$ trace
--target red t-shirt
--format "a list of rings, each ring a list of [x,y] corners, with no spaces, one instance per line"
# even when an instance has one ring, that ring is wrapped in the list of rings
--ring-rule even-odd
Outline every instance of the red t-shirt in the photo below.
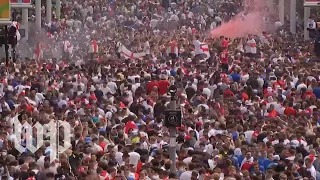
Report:
[[[295,109],[291,107],[286,107],[288,108],[285,108],[284,114],[287,116],[293,115],[294,116],[295,116],[297,112],[296,111]]]
[[[222,47],[228,48],[228,42],[225,38],[223,41],[222,39]]]
[[[222,64],[228,64],[229,60],[228,62],[228,51],[224,51],[220,53],[220,60]]]
[[[167,88],[168,88],[170,84],[168,80],[159,80],[158,83],[159,87],[159,91],[160,95],[166,94],[167,92]]]
[[[242,96],[243,101],[245,101],[249,100],[249,96],[244,92],[243,91]]]
[[[271,117],[276,117],[278,114],[276,110],[272,110],[269,114],[268,116]]]
[[[235,96],[234,95],[234,93],[229,89],[228,89],[224,91],[223,96],[226,98]]]
[[[143,164],[140,160],[137,165],[136,172],[136,173],[140,173],[142,169]]]
[[[99,145],[101,146],[104,151],[106,144],[105,142],[101,142]]]
[[[148,93],[150,93],[152,90],[154,86],[158,87],[159,90],[159,85],[157,81],[152,81],[148,83],[147,82],[146,88]]]
[[[253,166],[254,162],[248,161],[246,162],[244,162],[241,168],[241,170],[248,170]]]
[[[274,89],[278,84],[281,88],[284,88],[285,84],[284,81],[280,80],[276,82],[273,84]]]
[[[309,96],[315,98],[316,97],[314,93],[309,91],[308,91],[303,95],[302,99],[305,100],[307,96]]]

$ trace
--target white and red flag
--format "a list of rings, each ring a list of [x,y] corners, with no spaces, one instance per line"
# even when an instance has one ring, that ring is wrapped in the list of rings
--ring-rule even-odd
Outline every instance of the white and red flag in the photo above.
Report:
[[[126,58],[127,59],[138,59],[143,58],[146,54],[145,52],[141,52],[135,53],[126,48],[126,47],[119,42],[117,44],[117,52],[121,54],[119,55],[122,56]]]
[[[63,44],[63,48],[64,52],[71,54],[72,54],[73,50],[73,45],[69,42],[71,41],[66,41],[68,40],[62,42]]]
[[[96,40],[93,40],[90,42],[89,51],[87,52],[92,53],[98,53],[98,44]]]
[[[171,41],[173,42],[170,42],[168,46],[166,51],[167,55],[172,54],[176,54],[177,57],[179,52],[179,51],[177,42],[175,41]]]
[[[43,59],[43,51],[40,43],[37,43],[34,53],[33,59],[34,58],[38,63],[42,57]]]
[[[16,29],[16,34],[17,40],[18,42],[21,38],[20,31],[19,33],[19,28],[20,24],[18,22],[14,21],[12,21],[11,26],[15,27]]]
[[[48,32],[47,35],[51,40],[52,38],[53,40],[54,36],[52,33]]]
[[[202,52],[202,54],[206,54],[208,56],[205,58],[209,58],[209,56],[210,58],[209,47],[207,43],[200,43],[200,52]]]

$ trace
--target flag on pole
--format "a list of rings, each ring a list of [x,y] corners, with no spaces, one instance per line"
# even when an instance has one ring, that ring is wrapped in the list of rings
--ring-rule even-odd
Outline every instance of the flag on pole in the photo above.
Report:
[[[19,33],[19,28],[20,24],[18,22],[14,21],[12,21],[11,26],[15,27],[16,29],[16,34],[17,40],[18,42],[21,38],[20,31]]]
[[[64,52],[71,54],[72,54],[73,50],[73,46],[70,42],[66,40],[66,41],[61,42],[63,43],[63,48]]]
[[[118,48],[117,52],[121,54],[119,55],[122,56],[126,58],[127,59],[138,59],[142,58],[146,55],[145,52],[141,52],[135,53],[129,50],[123,45],[119,42],[117,44],[117,48]]]
[[[170,42],[167,48],[167,52],[166,50],[167,55],[172,54],[176,54],[176,56],[178,56],[179,50],[178,49],[178,45],[176,41],[171,41],[173,42]]]
[[[48,32],[47,35],[51,40],[52,38],[53,40],[54,36],[52,33]]]
[[[98,53],[98,45],[96,40],[93,40],[90,42],[89,51],[87,52],[92,53]]]
[[[38,63],[43,56],[43,53],[42,48],[40,43],[37,43],[36,48],[34,52],[34,57],[33,57]]]
[[[209,58],[210,57],[209,48],[208,44],[204,43],[200,43],[200,46],[201,54],[205,54],[208,56],[205,58]]]

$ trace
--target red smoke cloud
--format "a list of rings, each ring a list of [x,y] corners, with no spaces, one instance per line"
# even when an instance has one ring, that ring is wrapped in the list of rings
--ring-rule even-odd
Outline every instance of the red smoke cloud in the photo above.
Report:
[[[262,17],[266,17],[268,15],[265,10],[266,6],[267,5],[266,0],[251,0],[249,3],[249,0],[248,0],[246,4],[250,5],[250,6],[246,8],[248,13],[244,16],[244,12],[241,12],[234,17],[233,18],[233,19],[226,23],[223,23],[222,25],[211,31],[211,35],[214,39],[218,37],[223,36],[231,38],[244,37],[248,35],[249,34],[258,34],[265,30],[265,25]]]

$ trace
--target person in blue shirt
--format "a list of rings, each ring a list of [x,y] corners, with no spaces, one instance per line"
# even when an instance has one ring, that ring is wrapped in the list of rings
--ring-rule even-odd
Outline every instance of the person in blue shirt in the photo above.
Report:
[[[240,74],[236,73],[238,72],[233,71],[230,75],[233,81],[235,82],[239,82],[241,78]]]
[[[320,100],[320,84],[319,82],[318,86],[317,86],[313,88],[313,92],[318,100],[319,98]]]
[[[262,151],[260,157],[259,155],[258,161],[259,165],[263,167],[265,171],[265,168],[266,170],[269,165],[270,164],[273,162],[266,157],[266,152],[264,151]]]
[[[280,159],[279,155],[274,155],[273,157],[273,161],[268,165],[267,169],[272,168],[278,166]]]
[[[170,75],[174,77],[175,77],[177,73],[175,69],[171,69],[170,71]]]
[[[242,154],[235,157],[239,160],[238,161],[239,166],[240,166],[245,157],[246,150],[241,149]]]

